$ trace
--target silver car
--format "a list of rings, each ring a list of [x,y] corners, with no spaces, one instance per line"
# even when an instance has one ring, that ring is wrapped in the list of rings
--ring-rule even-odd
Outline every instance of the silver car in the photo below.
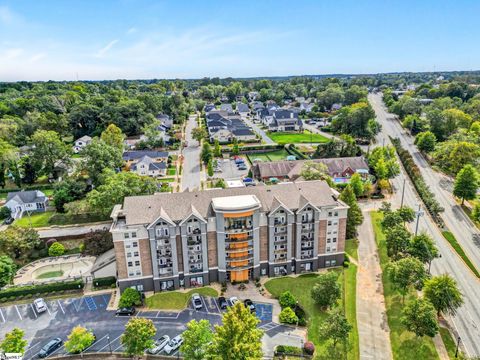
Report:
[[[46,311],[47,311],[47,307],[46,303],[43,298],[37,298],[39,299],[35,299],[33,303],[36,311],[38,313],[42,313]]]
[[[173,353],[182,345],[183,341],[183,339],[181,335],[177,335],[177,336],[170,340],[164,349],[165,353],[169,355]]]
[[[192,303],[196,311],[202,309],[203,305],[199,294],[198,293],[194,293],[192,296]]]
[[[147,353],[152,354],[156,354],[163,350],[170,340],[170,337],[167,335],[165,335],[156,340],[153,347],[147,350]]]

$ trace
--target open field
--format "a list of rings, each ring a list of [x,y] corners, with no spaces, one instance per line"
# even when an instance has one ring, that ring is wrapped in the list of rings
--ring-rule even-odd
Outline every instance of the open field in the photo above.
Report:
[[[298,133],[292,132],[293,133],[283,132],[269,132],[268,135],[272,140],[279,144],[305,143],[321,143],[328,142],[328,138],[324,137],[325,136],[319,134],[311,133],[306,130],[302,133]]]

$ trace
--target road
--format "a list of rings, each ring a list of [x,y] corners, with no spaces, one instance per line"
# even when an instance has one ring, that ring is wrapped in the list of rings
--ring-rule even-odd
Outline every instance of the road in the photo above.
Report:
[[[188,145],[182,152],[184,158],[183,165],[183,169],[181,181],[181,187],[182,191],[200,189],[201,185],[201,179],[200,158],[201,148],[198,142],[192,138],[192,130],[197,127],[197,115],[190,115],[186,127],[186,135],[185,140],[187,141]]]
[[[445,239],[436,225],[429,216],[425,215],[419,219],[419,232],[427,232],[435,241],[442,257],[433,261],[431,271],[433,275],[438,275],[448,273],[456,280],[464,298],[464,304],[458,310],[455,316],[447,316],[447,320],[451,324],[457,335],[461,337],[461,345],[468,356],[480,356],[480,309],[479,305],[480,293],[480,283],[478,279],[467,267]],[[377,144],[390,144],[389,136],[399,136],[398,132],[394,130],[396,122],[391,114],[386,112],[379,95],[369,95],[369,100],[376,113],[377,119],[382,125],[382,131],[377,137]],[[391,181],[395,191],[392,201],[395,207],[399,207],[404,180],[406,180],[404,204],[416,208],[421,202],[403,168],[401,174]]]
[[[313,133],[316,133],[321,135],[329,139],[339,139],[339,138],[330,133],[324,132],[318,129],[317,127],[306,123],[306,121],[303,121],[303,128]]]
[[[249,118],[243,118],[242,120],[249,126],[259,135],[261,136],[265,144],[276,144],[266,133],[263,129],[262,129]]]
[[[110,229],[111,223],[109,222],[99,224],[91,225],[65,226],[66,227],[53,227],[42,229],[37,230],[38,234],[39,234],[40,238],[57,238],[67,236],[83,235],[91,232],[91,231],[107,229],[108,230]]]

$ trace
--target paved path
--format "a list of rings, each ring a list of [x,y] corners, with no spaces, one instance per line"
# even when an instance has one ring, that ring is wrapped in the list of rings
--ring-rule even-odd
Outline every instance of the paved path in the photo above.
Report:
[[[243,121],[249,126],[259,135],[260,135],[265,143],[266,144],[276,144],[266,133],[263,129],[262,129],[249,118],[243,118]]]
[[[198,142],[192,138],[191,131],[197,127],[197,115],[190,115],[186,127],[186,135],[185,139],[188,143],[188,147],[184,148],[182,153],[184,157],[183,169],[181,181],[181,191],[200,189],[201,185],[201,179],[200,158],[201,148]]]
[[[359,245],[358,252],[359,262],[357,274],[357,295],[356,299],[357,315],[357,320],[359,332],[360,359],[392,359],[390,339],[390,331],[388,326],[383,288],[381,276],[382,272],[379,262],[379,257],[375,240],[370,216],[368,212],[364,211],[364,222],[359,228]]]
[[[101,224],[91,225],[85,225],[62,227],[57,228],[53,227],[41,229],[37,230],[39,234],[40,238],[54,238],[68,236],[83,235],[96,230],[110,229],[111,223],[107,222]]]
[[[306,121],[303,121],[303,128],[313,133],[319,134],[329,139],[334,139],[341,140],[340,138],[330,133],[324,132],[318,129],[317,127],[306,123]]]

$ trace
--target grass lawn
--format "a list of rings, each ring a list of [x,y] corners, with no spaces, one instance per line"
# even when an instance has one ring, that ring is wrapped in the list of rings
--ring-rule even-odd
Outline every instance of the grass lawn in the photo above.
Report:
[[[450,244],[466,264],[473,272],[476,276],[480,278],[480,274],[474,265],[466,254],[464,250],[458,242],[455,237],[451,232],[447,231],[443,231],[442,233],[444,237]]]
[[[357,252],[358,246],[358,240],[356,239],[348,239],[350,240],[346,240],[345,252],[347,253],[349,257],[353,258],[358,261],[358,250]]]
[[[48,212],[34,213],[29,216],[27,215],[29,214],[24,214],[24,215],[21,219],[15,220],[14,224],[20,227],[30,227],[30,223],[32,227],[45,227],[50,226],[49,219],[56,213],[52,211],[46,211]]]
[[[146,299],[146,304],[148,308],[153,309],[181,310],[185,308],[193,293],[198,293],[203,296],[218,297],[218,292],[214,289],[210,287],[203,287],[199,288],[193,289],[187,292],[171,291],[157,293],[147,298]]]
[[[15,221],[14,224],[20,227],[28,227],[32,226],[34,228],[42,227],[46,227],[54,225],[66,225],[86,223],[105,221],[109,218],[93,214],[87,214],[73,215],[63,214],[57,213],[53,211],[46,211],[48,212],[32,213],[29,217],[26,213],[22,218]]]
[[[312,273],[293,277],[285,277],[273,279],[265,283],[265,288],[275,297],[279,297],[282,292],[289,290],[298,300],[300,305],[305,311],[308,317],[308,339],[314,343],[316,348],[317,359],[328,359],[335,358],[329,351],[329,347],[327,342],[321,339],[320,335],[320,326],[327,316],[327,312],[316,305],[310,295],[310,291],[318,280],[318,273]],[[358,332],[356,318],[356,275],[357,267],[352,264],[347,269],[336,269],[332,270],[339,274],[338,281],[343,291],[341,304],[344,304],[345,313],[349,323],[354,327],[349,338],[350,347],[347,356],[348,359],[359,359]],[[341,353],[339,358],[345,358]]]
[[[176,168],[174,167],[169,167],[167,170],[167,174],[168,176],[172,176],[176,175]]]
[[[406,328],[401,323],[401,319],[403,306],[402,301],[402,296],[394,288],[386,273],[385,269],[390,261],[387,252],[385,236],[381,228],[381,222],[383,215],[378,212],[371,212],[371,216],[374,229],[375,237],[378,247],[380,262],[383,272],[382,277],[387,314],[388,322],[390,329],[390,337],[392,348],[393,358],[402,360],[419,359],[439,359],[438,355],[434,345],[432,339],[428,337],[416,338],[415,334],[406,330]],[[415,291],[411,291],[405,298],[405,303],[416,296]]]
[[[61,270],[57,270],[59,271],[52,271],[43,273],[36,277],[38,279],[45,279],[59,277],[63,275],[65,273]]]
[[[257,153],[249,154],[248,157],[252,164],[254,159],[259,159],[263,162],[286,160],[287,157],[291,155],[292,154],[288,153],[285,149],[280,149],[274,151],[262,153]]]
[[[274,141],[279,144],[304,143],[321,143],[328,142],[328,138],[327,138],[322,135],[314,133],[310,133],[310,132],[306,130],[302,133],[298,133],[292,132],[293,133],[285,132],[269,132],[267,135]]]
[[[440,334],[447,350],[450,359],[455,359],[456,344],[456,340],[452,337],[452,335],[448,329],[444,327],[440,327]],[[461,359],[459,360],[466,359],[464,355],[460,350],[458,354],[458,359]]]

